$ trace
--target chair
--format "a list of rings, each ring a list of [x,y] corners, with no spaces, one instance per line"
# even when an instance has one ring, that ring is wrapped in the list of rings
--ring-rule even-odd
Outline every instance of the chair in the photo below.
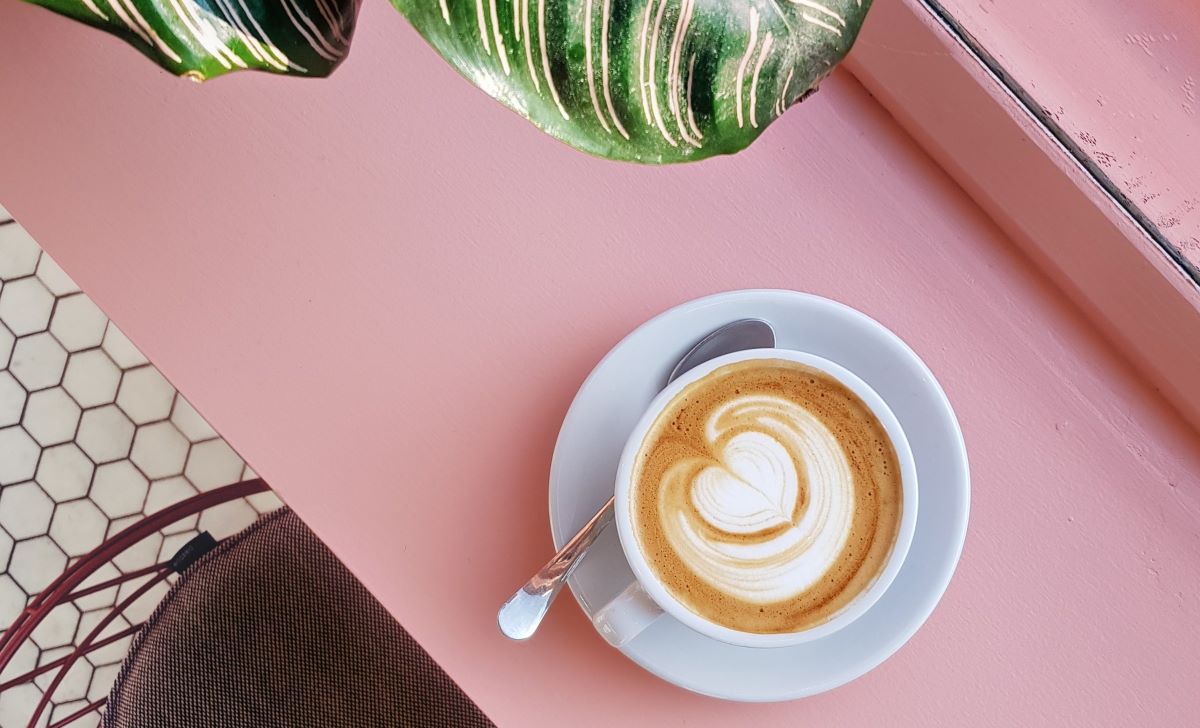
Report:
[[[0,684],[0,693],[40,678],[46,688],[27,726],[103,725],[107,728],[285,727],[396,726],[479,728],[493,725],[486,717],[303,523],[287,507],[267,514],[245,530],[219,542],[204,532],[189,541],[169,560],[92,585],[80,586],[102,565],[148,535],[221,503],[267,490],[266,482],[255,478],[192,497],[156,513],[114,535],[71,566],[30,603],[0,639],[0,673],[9,664],[20,645],[55,608],[136,579],[142,582],[84,635],[69,654]],[[48,706],[56,689],[78,659],[132,635],[131,646],[111,693],[49,723]],[[132,604],[175,573],[175,584],[146,621],[114,632],[108,627]]]

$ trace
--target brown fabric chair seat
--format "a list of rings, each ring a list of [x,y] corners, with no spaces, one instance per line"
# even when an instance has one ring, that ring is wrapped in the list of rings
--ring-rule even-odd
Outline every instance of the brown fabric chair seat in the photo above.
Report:
[[[290,510],[282,509],[264,517],[239,535],[229,538],[188,568],[136,638],[108,701],[102,725],[111,728],[231,728],[250,727],[325,728],[391,726],[474,728],[493,725],[463,692]]]

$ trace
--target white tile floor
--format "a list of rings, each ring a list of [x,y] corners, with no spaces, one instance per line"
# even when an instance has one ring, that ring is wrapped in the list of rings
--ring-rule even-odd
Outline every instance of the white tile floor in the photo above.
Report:
[[[0,631],[13,621],[28,600],[62,572],[73,559],[90,551],[107,536],[177,501],[254,475],[242,460],[36,242],[0,206]],[[216,507],[138,543],[88,581],[97,583],[166,559],[201,529],[221,538],[247,526],[257,515],[280,506],[274,495],[265,494]],[[64,655],[116,602],[141,584],[135,580],[56,609],[38,628],[0,678],[0,683]],[[42,725],[58,720],[107,694],[130,642],[127,637],[78,661],[53,695],[54,711],[43,715]],[[0,728],[25,726],[53,671],[28,684],[0,691]],[[108,636],[146,618],[168,588],[162,583],[101,633]],[[72,725],[97,725],[95,714]]]

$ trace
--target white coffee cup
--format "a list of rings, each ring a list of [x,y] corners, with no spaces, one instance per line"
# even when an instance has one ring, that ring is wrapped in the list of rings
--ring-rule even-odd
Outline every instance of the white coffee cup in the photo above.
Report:
[[[761,648],[783,647],[818,639],[842,629],[867,611],[890,586],[901,567],[912,541],[917,517],[918,493],[915,463],[908,441],[898,420],[880,396],[862,380],[844,367],[812,354],[786,349],[753,349],[730,354],[708,361],[683,374],[655,397],[633,430],[623,450],[617,472],[615,490],[615,520],[622,548],[633,572],[634,581],[614,599],[596,612],[593,620],[596,627],[611,644],[619,646],[634,638],[657,619],[667,614],[700,634],[734,645]],[[712,622],[692,611],[672,595],[650,568],[634,531],[630,503],[634,463],[647,433],[662,411],[681,390],[722,366],[755,359],[784,359],[816,368],[835,378],[858,396],[870,409],[884,427],[892,443],[899,463],[902,480],[902,512],[895,542],[886,562],[873,582],[827,621],[801,631],[769,634],[745,632]]]

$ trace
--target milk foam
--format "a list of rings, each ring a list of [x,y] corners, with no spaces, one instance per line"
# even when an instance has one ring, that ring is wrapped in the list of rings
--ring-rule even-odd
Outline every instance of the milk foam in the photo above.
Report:
[[[734,398],[713,411],[706,424],[705,438],[717,460],[703,465],[683,459],[665,472],[660,484],[658,509],[664,535],[684,563],[714,589],[746,602],[765,604],[791,598],[812,588],[838,560],[851,529],[855,503],[854,478],[841,444],[824,423],[798,404],[777,396],[755,395]],[[670,495],[682,492],[691,494],[685,502]]]
[[[706,620],[748,633],[798,632],[829,620],[852,601],[879,576],[895,543],[904,504],[898,458],[883,425],[864,402],[834,376],[804,364],[781,359],[761,359],[726,364],[682,389],[658,415],[636,456],[630,500],[636,537],[650,567],[675,599]]]

